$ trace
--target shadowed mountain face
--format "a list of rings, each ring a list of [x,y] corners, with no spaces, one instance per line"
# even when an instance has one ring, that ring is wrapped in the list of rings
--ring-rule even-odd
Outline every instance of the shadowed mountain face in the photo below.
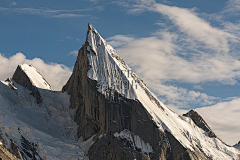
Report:
[[[17,83],[28,89],[30,92],[31,90],[31,95],[33,95],[36,99],[36,101],[38,104],[42,102],[42,99],[39,91],[35,85],[33,83],[26,73],[25,71],[24,73],[24,71],[20,65],[19,65],[16,70],[14,74],[12,79]]]
[[[105,41],[90,23],[88,27],[86,42],[79,51],[73,72],[66,85],[62,88],[62,92],[58,92],[52,91],[50,86],[40,73],[31,65],[24,64],[17,67],[12,79],[10,77],[6,82],[0,81],[0,142],[0,158],[5,159],[58,159],[62,160],[69,159],[83,159],[100,160],[104,159],[119,160],[145,160],[156,159],[163,160],[182,159],[186,160],[213,159],[239,159],[240,152],[237,148],[227,146],[220,140],[216,136],[207,124],[198,113],[192,110],[183,115],[177,115],[166,107],[147,87],[143,82],[128,66],[112,47]]]

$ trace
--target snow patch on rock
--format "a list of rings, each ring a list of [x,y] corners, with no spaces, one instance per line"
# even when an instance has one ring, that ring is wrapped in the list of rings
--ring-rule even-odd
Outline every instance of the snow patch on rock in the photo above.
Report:
[[[119,133],[118,132],[114,133],[114,136],[118,138],[124,138],[128,141],[129,141],[133,148],[136,149],[136,148],[142,150],[140,151],[148,154],[153,152],[152,146],[148,143],[145,143],[140,136],[136,135],[129,131],[129,130],[126,129],[124,130]]]

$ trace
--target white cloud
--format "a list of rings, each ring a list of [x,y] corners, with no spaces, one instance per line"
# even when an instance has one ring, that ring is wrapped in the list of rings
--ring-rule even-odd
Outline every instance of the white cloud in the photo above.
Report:
[[[186,34],[192,39],[200,42],[205,45],[209,48],[219,52],[228,52],[229,50],[229,46],[228,44],[229,40],[235,40],[238,38],[234,35],[217,28],[212,27],[209,23],[202,19],[191,9],[181,8],[173,6],[164,5],[164,4],[157,3],[154,1],[146,1],[142,0],[137,3],[138,4],[132,5],[132,9],[129,10],[129,12],[136,12],[143,11],[147,10],[156,12],[166,16],[169,19],[173,22],[173,24],[177,26],[180,31]]]
[[[147,85],[159,96],[164,97],[163,101],[167,104],[174,104],[180,107],[189,107],[189,104],[193,104],[208,105],[213,104],[217,98],[208,95],[204,93],[197,92],[188,90],[183,88],[164,84],[164,82],[174,80],[178,80],[197,83],[204,79],[205,81],[210,79],[209,77],[203,74],[213,74],[211,73],[205,73],[205,71],[199,72],[202,67],[202,62],[198,64],[193,63],[186,60],[182,57],[177,55],[176,52],[178,50],[178,46],[173,43],[178,36],[176,34],[172,34],[168,32],[163,32],[156,34],[161,37],[154,36],[146,38],[134,39],[128,39],[128,37],[122,36],[116,36],[109,38],[115,44],[127,44],[122,46],[118,50],[119,55],[131,66],[138,76],[142,78]],[[121,43],[115,43],[119,41],[119,38]],[[121,41],[126,40],[126,43]],[[212,75],[213,78],[215,75]]]
[[[196,110],[204,119],[210,126],[211,128],[216,134],[222,140],[230,145],[233,145],[237,143],[240,139],[239,135],[240,131],[240,125],[239,121],[240,113],[240,108],[239,106],[240,102],[240,98],[236,98],[228,102],[221,102],[215,105],[196,109]]]
[[[17,4],[17,2],[13,2],[9,5],[14,6],[18,5]]]
[[[25,14],[38,15],[44,16],[50,18],[69,18],[86,17],[90,17],[90,15],[84,14],[81,13],[81,12],[94,10],[98,10],[100,11],[104,9],[100,6],[96,6],[98,7],[95,7],[83,9],[68,10],[62,9],[57,10],[46,8],[8,8],[0,7],[0,12],[17,13]]]
[[[219,15],[215,14],[209,16],[211,19],[216,18],[223,28],[218,28],[214,27],[208,22],[191,9],[177,7],[164,5],[153,1],[141,0],[137,0],[135,4],[128,3],[124,4],[127,8],[129,13],[140,13],[144,11],[149,11],[159,13],[163,15],[173,23],[169,24],[168,22],[160,23],[159,27],[170,26],[166,29],[157,31],[154,35],[144,38],[136,38],[125,45],[121,46],[118,50],[119,55],[129,64],[144,81],[158,96],[165,96],[163,100],[167,103],[167,106],[171,108],[179,114],[186,113],[187,111],[179,108],[192,104],[197,103],[203,105],[213,105],[212,106],[196,109],[199,112],[217,135],[227,143],[233,145],[239,141],[240,125],[239,121],[240,113],[239,105],[240,103],[240,98],[229,98],[229,102],[221,102],[214,105],[221,98],[210,96],[204,93],[189,90],[173,85],[174,82],[195,83],[194,89],[202,89],[199,83],[212,82],[219,82],[232,85],[236,84],[240,77],[240,60],[239,51],[240,25],[224,21],[223,15],[228,12],[234,15],[239,15],[240,8],[240,4],[239,0],[229,0],[228,5]]]
[[[143,81],[148,85],[148,87],[158,95],[158,97],[162,97],[161,99],[165,104],[170,105],[178,106],[178,108],[188,108],[192,105],[199,105],[204,106],[214,104],[217,99],[218,101],[218,98],[216,97],[210,96],[205,93],[203,93],[191,90],[188,90],[184,88],[171,85],[162,84],[161,81],[160,81],[156,79],[148,79]]]
[[[198,85],[196,85],[192,88],[195,89],[202,90],[203,89],[202,86]]]
[[[71,18],[84,17],[89,16],[89,15],[75,14],[65,13],[67,14],[62,14],[54,15],[51,17],[58,18]]]
[[[99,1],[97,0],[89,0],[90,2],[94,2],[95,3]]]
[[[0,67],[1,65],[0,72],[0,80],[4,80],[8,78],[13,76],[14,72],[19,64],[27,63],[28,64],[32,64],[43,76],[50,84],[54,91],[55,90],[61,90],[63,86],[64,85],[65,85],[67,81],[70,77],[72,72],[71,73],[71,69],[66,66],[61,64],[51,63],[46,63],[42,60],[39,58],[35,58],[31,60],[30,59],[26,59],[26,56],[21,53],[16,53],[16,54],[8,58],[6,57],[2,54],[0,54]]]
[[[166,15],[169,19],[173,21],[173,23],[179,27],[180,31],[181,31],[187,34],[194,39],[203,43],[207,46],[215,50],[220,51],[228,52],[229,51],[228,40],[232,38],[236,38],[235,36],[220,29],[212,27],[209,23],[198,17],[195,13],[190,10],[184,8],[172,7],[166,5],[158,4],[156,2],[154,10],[162,14]]]
[[[192,50],[189,55],[187,60],[184,56],[177,53],[181,52],[191,49],[192,45],[188,48],[181,48],[182,46],[178,45],[178,41],[174,40],[178,37],[176,34],[172,34],[168,32],[161,32],[162,37],[153,36],[146,38],[135,39],[134,41],[130,42],[125,42],[128,44],[118,49],[118,53],[126,60],[128,64],[135,68],[138,73],[143,79],[147,77],[162,80],[160,81],[176,80],[184,82],[197,83],[211,81],[217,81],[221,82],[225,84],[235,84],[237,79],[240,75],[240,61],[230,55],[222,54],[224,55],[214,53],[208,54],[204,53],[191,54]]]
[[[238,0],[229,0],[227,3],[227,5],[222,12],[223,14],[227,14],[228,16],[231,15],[239,15],[240,13],[240,1]]]
[[[77,50],[73,50],[75,51],[71,51],[71,52],[67,54],[77,56],[78,55],[78,51]]]
[[[115,35],[115,36],[108,38],[107,39],[110,45],[114,47],[119,47],[127,44],[134,41],[134,37],[130,36],[122,35]]]

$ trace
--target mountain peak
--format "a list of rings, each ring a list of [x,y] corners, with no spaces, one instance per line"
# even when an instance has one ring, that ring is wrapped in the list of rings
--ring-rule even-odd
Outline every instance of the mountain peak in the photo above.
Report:
[[[35,98],[36,96],[36,100],[38,104],[41,103],[42,99],[39,90],[40,89],[52,90],[50,85],[49,84],[45,79],[33,66],[34,65],[23,64],[19,64],[13,76],[13,80],[17,83],[28,89]]]
[[[132,159],[127,156],[136,155],[138,160],[145,156],[149,158],[149,154],[142,153],[144,147],[151,148],[153,159],[160,157],[160,153],[164,153],[163,159],[191,159],[190,157],[198,159],[207,159],[206,157],[226,159],[233,157],[237,157],[239,153],[233,149],[228,149],[227,146],[217,139],[206,136],[200,128],[195,124],[191,118],[177,115],[165,106],[147,87],[143,82],[130,68],[117,53],[113,47],[109,45],[90,23],[88,27],[86,42],[79,51],[72,75],[64,87],[62,91],[66,91],[71,97],[71,107],[77,109],[75,120],[79,125],[78,132],[78,136],[86,140],[94,136],[94,142],[88,152],[90,159],[97,159],[96,155],[100,155],[102,159],[107,159],[111,157],[126,157],[122,159]],[[123,150],[119,148],[127,148],[124,143],[126,141],[131,144],[132,148],[128,148],[130,150]],[[101,155],[103,153],[110,153],[107,155]],[[216,142],[219,148],[216,148]],[[112,148],[111,152],[108,148]],[[130,155],[129,153],[135,153]]]
[[[36,69],[32,64],[30,65],[29,65],[25,63],[26,64],[22,64],[18,65],[17,69],[14,74],[13,78],[16,82],[20,80],[21,79],[18,79],[22,77],[17,77],[16,73],[17,74],[19,72],[23,72],[27,77],[32,84],[34,86],[38,88],[50,90],[52,90],[50,85],[46,80]]]

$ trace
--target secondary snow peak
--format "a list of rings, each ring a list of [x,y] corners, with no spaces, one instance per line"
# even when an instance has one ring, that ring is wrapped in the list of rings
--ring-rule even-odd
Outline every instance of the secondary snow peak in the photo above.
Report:
[[[50,90],[52,90],[50,85],[46,80],[36,69],[32,64],[30,65],[29,65],[25,63],[26,64],[22,64],[18,65],[18,67],[14,74],[15,76],[12,77],[18,78],[16,77],[15,73],[16,74],[19,72],[23,72],[27,77],[32,84],[34,86],[38,88]],[[24,78],[22,77],[18,77],[19,79]]]
[[[23,64],[19,64],[14,74],[12,79],[17,83],[28,89],[35,98],[36,96],[36,101],[39,105],[42,101],[42,97],[41,96],[40,89],[51,90],[52,90],[50,85],[49,84],[45,79],[33,66],[34,65]]]

